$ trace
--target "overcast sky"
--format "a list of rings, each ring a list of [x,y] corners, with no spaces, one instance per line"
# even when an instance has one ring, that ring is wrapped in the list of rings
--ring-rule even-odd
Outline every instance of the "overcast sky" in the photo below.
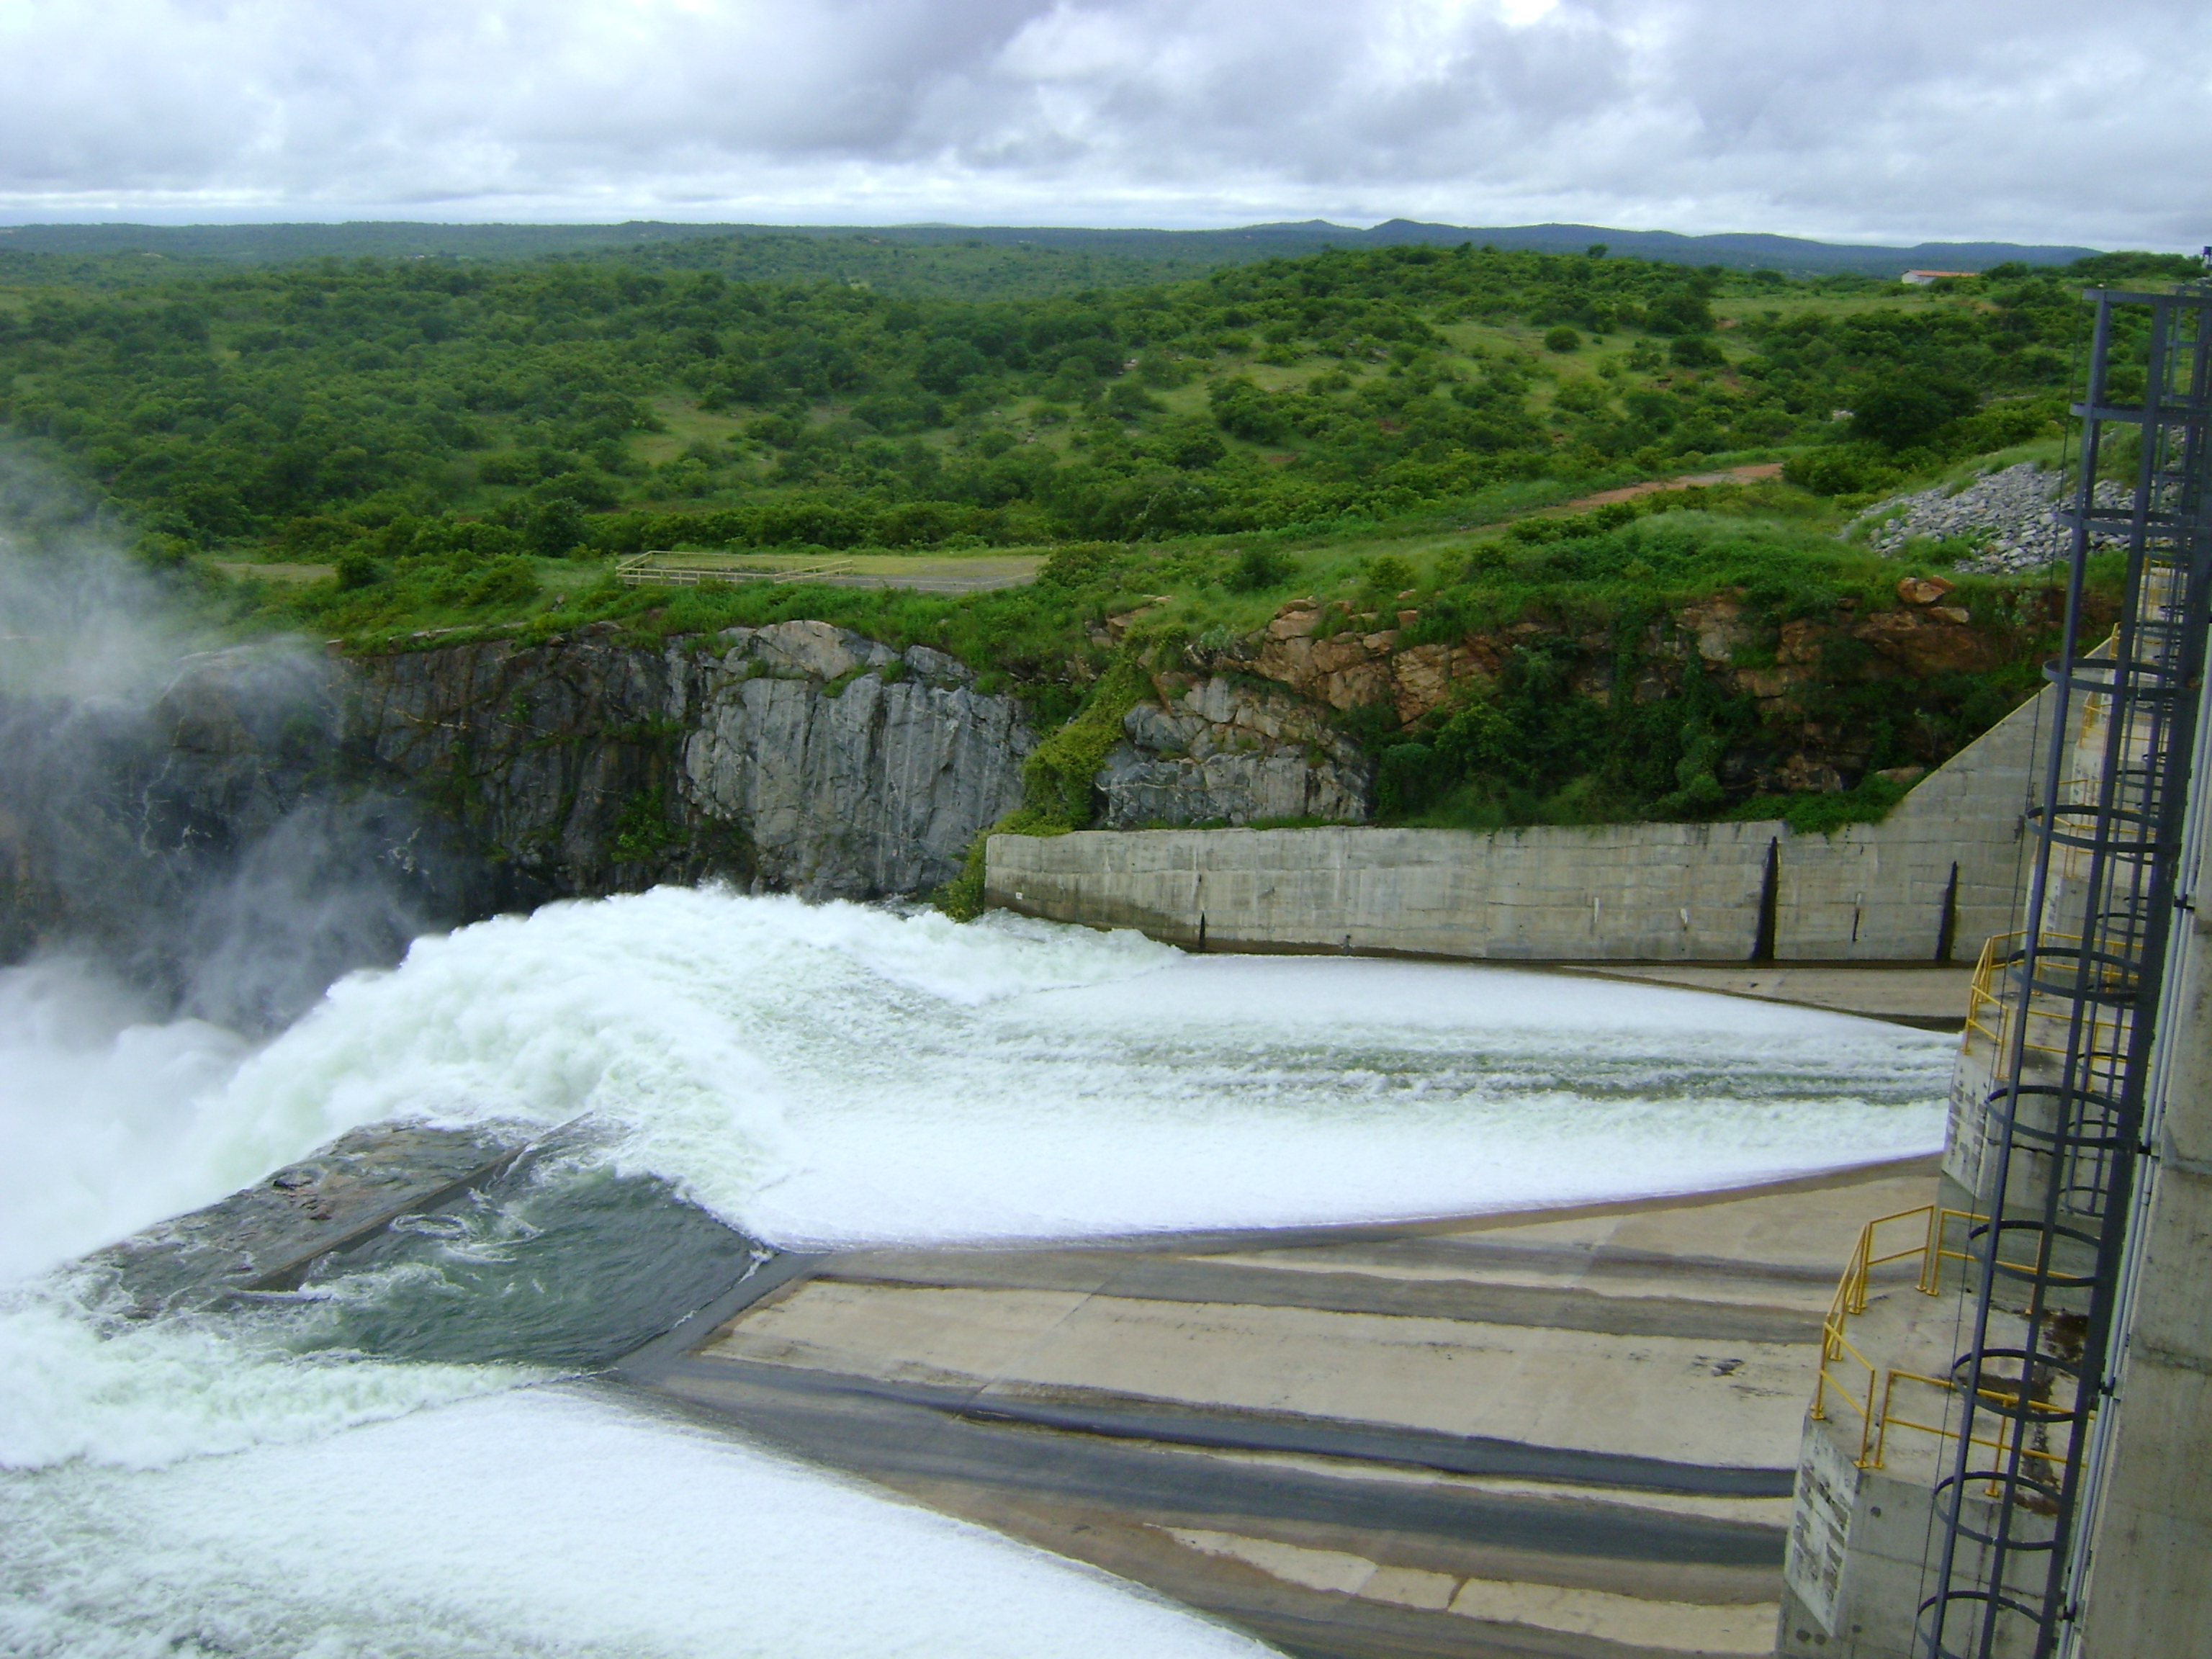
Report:
[[[2193,248],[2212,239],[2212,4],[2204,0],[0,0],[0,220],[489,219],[1220,225],[1317,216],[1359,224],[1398,216],[1483,226],[1559,220],[1688,231],[1771,230],[1856,241],[1982,239]]]

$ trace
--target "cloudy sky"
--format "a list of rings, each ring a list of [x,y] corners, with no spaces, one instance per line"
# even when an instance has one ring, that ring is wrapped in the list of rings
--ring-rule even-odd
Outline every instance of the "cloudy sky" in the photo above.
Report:
[[[1863,241],[1979,238],[2194,248],[2212,238],[2212,6],[2203,0],[0,0],[0,222],[114,219],[166,222],[361,217],[1217,225],[1319,216],[1360,224],[1397,215],[1480,226],[1558,220],[1691,231],[1762,229]]]

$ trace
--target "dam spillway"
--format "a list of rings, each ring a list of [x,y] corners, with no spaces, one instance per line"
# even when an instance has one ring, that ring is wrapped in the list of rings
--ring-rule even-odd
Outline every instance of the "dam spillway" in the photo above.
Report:
[[[368,1651],[374,1633],[343,1609],[375,1605],[419,1652],[537,1653],[557,1626],[585,1651],[694,1650],[742,1626],[776,1654],[867,1652],[939,1632],[936,1584],[968,1585],[963,1651],[1057,1651],[1035,1632],[1081,1632],[1083,1653],[1238,1651],[1243,1638],[1065,1576],[1048,1560],[840,1488],[723,1437],[735,1414],[641,1412],[644,1395],[559,1379],[574,1366],[390,1338],[391,1331],[486,1329],[521,1286],[562,1279],[559,1200],[652,1178],[660,1206],[688,1206],[842,1267],[793,1276],[758,1316],[793,1321],[870,1250],[875,1279],[946,1273],[946,1246],[1147,1231],[1327,1225],[1804,1177],[1875,1151],[1910,1157],[1934,1145],[1948,1043],[1912,1030],[1651,987],[1605,987],[1491,969],[1379,962],[1201,961],[1142,940],[1011,920],[963,929],[937,918],[676,890],[550,909],[423,941],[398,971],[343,981],[308,1018],[201,1089],[169,1165],[215,1197],[403,1107],[445,1123],[598,1124],[465,1227],[416,1232],[406,1260],[380,1260],[224,1315],[110,1324],[34,1283],[12,1294],[10,1384],[45,1404],[12,1412],[0,1492],[19,1551],[6,1591],[48,1651],[98,1651],[179,1624],[243,1653],[329,1633],[331,1652]],[[1310,1306],[1333,1274],[1274,1263],[1260,1316],[1495,1328],[1512,1286],[1401,1286],[1395,1311]],[[1165,1544],[1216,1577],[1251,1573],[1252,1520],[1182,1515]],[[1148,1274],[1157,1303],[1171,1273],[1244,1271],[1186,1236]],[[1471,1425],[1399,1424],[1365,1407],[1348,1418],[1405,1449]],[[274,1489],[349,1494],[303,1522],[252,1497]],[[1711,1334],[1741,1345],[1760,1315],[1715,1304]],[[712,1582],[703,1550],[742,1553],[754,1571]],[[773,1364],[732,1330],[714,1364]],[[111,1192],[112,1217],[182,1190]],[[869,1559],[873,1592],[854,1603],[845,1560]],[[1037,1286],[969,1285],[970,1299],[1038,1296]],[[1696,1447],[1632,1454],[1674,1465],[1711,1461]],[[455,1527],[491,1527],[501,1548],[462,1547]],[[1544,1445],[1534,1430],[1498,1425],[1487,1440]],[[602,1565],[553,1575],[590,1538]],[[1772,1552],[1765,1522],[1729,1548]],[[1724,1505],[1778,1502],[1765,1493],[1705,1493]],[[345,1563],[307,1571],[307,1550],[339,1551]],[[10,1201],[52,1203],[35,1184]]]
[[[1164,1236],[1086,1245],[847,1251],[820,1256],[682,1354],[659,1355],[639,1376],[701,1412],[927,1503],[1164,1591],[1299,1654],[1388,1656],[1437,1654],[1771,1653],[1800,1410],[1817,1362],[1820,1313],[1863,1210],[1903,1201],[1929,1183],[1925,1159],[1715,1194],[1416,1224]]]

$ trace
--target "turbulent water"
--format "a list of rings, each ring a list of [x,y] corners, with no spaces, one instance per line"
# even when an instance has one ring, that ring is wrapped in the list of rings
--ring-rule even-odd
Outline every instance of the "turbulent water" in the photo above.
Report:
[[[563,1376],[651,1328],[620,1282],[697,1261],[702,1282],[742,1269],[740,1245],[708,1217],[782,1244],[998,1238],[1436,1214],[1692,1188],[1923,1151],[1937,1143],[1948,1042],[1870,1023],[1664,989],[1504,970],[1347,960],[1192,957],[1139,939],[1000,918],[960,927],[935,916],[669,890],[545,909],[418,941],[400,968],[342,980],[309,1015],[260,1048],[210,1025],[155,1023],[88,970],[49,962],[0,976],[0,1653],[360,1656],[1213,1654],[1252,1644],[1081,1570],[670,1421]],[[396,1116],[539,1126],[553,1146],[499,1188],[258,1310],[136,1326],[87,1310],[56,1264],[165,1215],[211,1200],[359,1124]]]

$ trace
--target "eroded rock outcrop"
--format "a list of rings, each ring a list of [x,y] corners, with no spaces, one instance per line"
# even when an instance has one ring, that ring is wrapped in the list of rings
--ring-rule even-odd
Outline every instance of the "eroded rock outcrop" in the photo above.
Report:
[[[975,691],[973,672],[948,655],[919,645],[902,652],[820,622],[792,622],[758,630],[734,629],[717,637],[714,650],[694,651],[680,720],[690,729],[679,749],[678,787],[687,817],[742,828],[753,851],[755,880],[813,896],[858,896],[921,890],[951,878],[974,836],[1021,801],[1021,764],[1036,742],[1017,702]]]
[[[818,897],[865,897],[925,890],[952,875],[970,838],[1020,800],[1020,768],[1035,739],[1013,700],[975,692],[969,670],[926,646],[901,651],[821,622],[795,621],[644,647],[617,643],[611,630],[537,645],[492,641],[367,660],[353,724],[376,763],[441,804],[481,848],[541,895],[586,894],[714,877]]]
[[[1624,642],[1606,629],[1569,630],[1531,618],[1438,639],[1419,610],[1357,611],[1340,600],[1292,599],[1255,634],[1195,655],[1208,670],[1273,680],[1315,707],[1342,712],[1388,708],[1401,729],[1413,732],[1464,698],[1482,696],[1505,682],[1520,652],[1541,655],[1544,672],[1559,689],[1604,706],[1624,695],[1644,705],[1681,695],[1689,677],[1756,702],[1761,727],[1759,741],[1722,757],[1722,781],[1729,787],[1781,791],[1833,791],[1860,774],[1866,762],[1863,735],[1832,729],[1808,715],[1808,690],[1826,682],[1987,672],[2018,655],[2026,635],[2051,618],[2027,608],[2005,622],[1980,625],[1966,608],[1948,603],[1950,583],[1911,578],[1898,586],[1899,605],[1866,613],[1847,595],[1826,616],[1771,618],[1739,593],[1725,590],[1674,606]],[[1141,821],[1167,821],[1156,810]]]
[[[1210,676],[1186,687],[1167,681],[1161,699],[1139,703],[1123,718],[1126,740],[1111,751],[1096,781],[1104,801],[1099,827],[1112,829],[1304,818],[1347,823],[1364,822],[1370,809],[1373,769],[1358,748],[1332,726],[1323,711],[1304,699],[1273,687]]]

